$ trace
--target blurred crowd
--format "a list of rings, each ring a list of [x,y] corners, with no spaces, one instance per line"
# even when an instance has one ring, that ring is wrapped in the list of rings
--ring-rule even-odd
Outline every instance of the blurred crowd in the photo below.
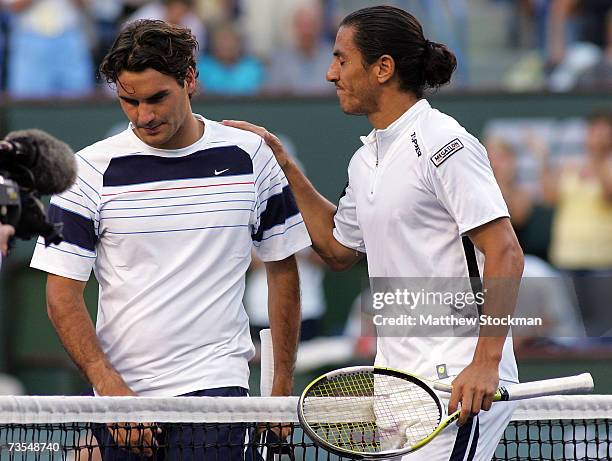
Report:
[[[495,175],[509,208],[513,225],[526,256],[524,277],[539,277],[547,280],[542,287],[558,298],[559,287],[549,282],[550,278],[564,276],[572,282],[566,297],[577,307],[577,312],[571,312],[571,306],[559,313],[560,301],[548,303],[559,324],[577,326],[579,321],[584,334],[592,338],[612,338],[612,311],[609,306],[612,295],[612,113],[608,109],[593,112],[586,120],[574,120],[568,123],[548,126],[531,120],[531,127],[502,124],[491,128],[486,140],[486,146]],[[547,312],[546,303],[541,300],[529,307],[532,314]],[[565,138],[559,130],[567,132]],[[567,336],[579,334],[577,330]],[[574,130],[574,135],[566,136]]]
[[[200,43],[199,71],[203,94],[242,95],[279,93],[305,95],[322,95],[334,90],[324,79],[338,22],[347,12],[376,2],[357,0],[159,0],[0,0],[0,87],[13,98],[81,97],[105,90],[105,84],[97,76],[96,67],[119,29],[127,22],[141,18],[161,19],[190,28]],[[561,91],[587,87],[612,86],[612,9],[608,0],[396,0],[389,2],[413,12],[424,24],[426,34],[434,40],[448,44],[459,58],[459,68],[451,89],[489,86],[521,90],[546,88]],[[486,24],[500,24],[501,29]]]
[[[578,88],[610,88],[612,84],[612,2],[604,0],[498,0],[510,5],[512,15],[509,29],[511,40],[516,46],[531,51],[523,55],[510,70],[506,82],[511,87],[518,89],[529,89],[548,88],[554,91],[566,91]]]

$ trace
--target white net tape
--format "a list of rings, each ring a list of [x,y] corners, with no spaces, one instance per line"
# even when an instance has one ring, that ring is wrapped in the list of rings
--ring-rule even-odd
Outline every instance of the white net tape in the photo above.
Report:
[[[297,422],[297,397],[185,397],[163,398],[142,397],[8,396],[1,396],[0,401],[0,424],[16,423],[23,424],[63,423],[68,422],[149,422],[153,421],[164,422]],[[519,402],[513,416],[513,420],[602,419],[612,419],[612,395],[564,396],[543,397]],[[501,402],[493,405],[505,405]]]

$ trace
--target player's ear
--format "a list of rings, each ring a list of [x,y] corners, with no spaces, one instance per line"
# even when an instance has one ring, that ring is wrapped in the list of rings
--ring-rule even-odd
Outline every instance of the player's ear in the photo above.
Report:
[[[195,91],[197,87],[197,75],[195,70],[193,67],[189,67],[185,77],[185,85],[187,89],[189,95],[192,95]]]
[[[389,55],[385,54],[378,58],[376,64],[377,74],[376,76],[379,83],[382,84],[388,82],[393,76],[395,72],[395,63],[393,58]]]

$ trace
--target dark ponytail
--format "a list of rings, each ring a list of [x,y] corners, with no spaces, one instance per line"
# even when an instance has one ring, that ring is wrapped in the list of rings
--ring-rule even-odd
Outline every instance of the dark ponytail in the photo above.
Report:
[[[390,55],[394,60],[401,90],[410,91],[420,98],[426,88],[436,88],[450,82],[451,76],[457,65],[456,56],[444,45],[426,40],[423,34],[422,26],[414,16],[399,8],[388,6],[376,6],[359,10],[350,14],[342,21],[341,26],[353,27],[354,31],[353,40],[363,57],[365,65],[369,66],[375,62],[383,55]]]
[[[427,51],[424,57],[424,82],[426,87],[433,88],[437,88],[450,82],[451,77],[457,66],[457,61],[455,55],[444,45],[439,43],[426,41],[426,45]]]

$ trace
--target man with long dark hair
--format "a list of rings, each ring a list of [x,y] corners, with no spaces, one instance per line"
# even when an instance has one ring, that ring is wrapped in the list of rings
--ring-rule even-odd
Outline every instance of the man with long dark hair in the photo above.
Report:
[[[294,253],[311,244],[287,182],[271,152],[260,137],[225,126],[192,113],[191,97],[196,90],[196,41],[190,31],[161,21],[145,20],[132,23],[121,31],[99,70],[116,88],[119,102],[131,125],[123,132],[77,152],[79,170],[77,183],[67,192],[52,198],[49,215],[53,221],[63,222],[64,242],[58,246],[38,244],[31,265],[48,273],[47,298],[49,316],[64,346],[99,396],[247,396],[249,374],[248,362],[254,355],[247,316],[242,305],[245,274],[249,266],[252,246],[266,265],[269,285],[269,312],[275,356],[273,395],[290,395],[300,319],[298,279]],[[167,459],[209,459],[244,459],[245,428],[224,426],[214,430],[187,427],[163,432],[164,441],[177,452],[166,453]],[[105,459],[121,459],[130,453],[117,449],[116,443],[139,442],[139,431],[119,431],[113,439],[104,426],[96,432]],[[100,286],[99,309],[95,331],[84,304],[83,290],[93,268]],[[156,445],[152,432],[145,432],[143,453],[151,456]]]
[[[292,188],[316,250],[332,269],[344,270],[367,254],[369,276],[373,278],[405,278],[428,280],[438,278],[461,278],[478,283],[480,270],[484,268],[484,295],[483,316],[505,318],[513,313],[523,264],[522,253],[509,221],[507,208],[493,174],[484,147],[451,117],[432,108],[423,96],[425,90],[449,83],[457,61],[447,46],[427,40],[418,21],[410,14],[397,8],[382,6],[358,10],[343,20],[338,31],[332,60],[326,78],[335,85],[341,108],[345,113],[366,116],[374,128],[353,157],[348,168],[349,181],[337,207],[320,195],[287,154],[277,138],[262,128],[243,122],[224,123],[259,133],[272,148]],[[491,405],[493,396],[500,382],[517,382],[518,374],[507,327],[498,328],[483,325],[470,336],[411,335],[408,329],[402,337],[392,337],[379,328],[376,365],[404,370],[435,379],[453,381],[453,390],[449,404],[449,412],[461,405],[460,427],[446,432],[408,459],[447,460],[490,460],[511,415],[512,405]]]

